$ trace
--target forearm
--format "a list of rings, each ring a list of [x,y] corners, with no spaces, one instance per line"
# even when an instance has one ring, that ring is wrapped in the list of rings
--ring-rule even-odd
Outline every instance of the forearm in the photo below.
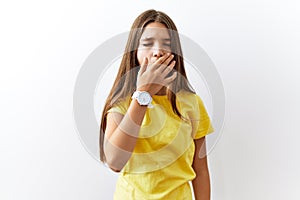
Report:
[[[209,172],[208,170],[206,171],[198,172],[195,179],[192,182],[195,198],[195,200],[210,200],[210,179]]]
[[[117,171],[120,171],[128,161],[135,147],[138,136],[140,129],[141,124],[143,120],[147,107],[145,106],[141,106],[135,101],[137,100],[132,100],[126,114],[120,122],[116,122],[118,125],[110,137],[106,137],[104,141],[104,152],[106,156],[106,160],[109,166]]]

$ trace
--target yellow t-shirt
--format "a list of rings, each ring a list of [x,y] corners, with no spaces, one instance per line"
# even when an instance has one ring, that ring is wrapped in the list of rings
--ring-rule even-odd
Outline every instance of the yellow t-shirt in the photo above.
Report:
[[[195,148],[193,140],[198,139],[214,131],[204,105],[201,99],[198,95],[185,91],[181,91],[176,94],[176,101],[179,111],[186,120],[182,120],[173,112],[171,104],[166,96],[152,95],[154,108],[147,108],[141,127],[135,148],[131,157],[122,170],[118,179],[114,195],[114,200],[185,200],[192,200],[191,188],[188,182],[194,179],[196,175],[192,167]],[[128,108],[132,98],[128,97],[109,110],[108,112],[117,112],[124,115]]]

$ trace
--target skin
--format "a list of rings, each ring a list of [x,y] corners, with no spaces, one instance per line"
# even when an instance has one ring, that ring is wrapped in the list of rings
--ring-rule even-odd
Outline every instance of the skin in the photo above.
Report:
[[[195,178],[192,182],[194,192],[195,200],[210,200],[210,180],[209,171],[207,163],[206,148],[205,141],[205,137],[202,137],[202,138],[194,140],[195,145],[195,149],[194,158],[192,166],[196,174]]]
[[[149,92],[152,95],[164,95],[166,87],[176,78],[177,74],[175,71],[171,76],[167,76],[171,72],[175,65],[175,61],[172,61],[173,57],[171,53],[170,44],[170,37],[166,28],[162,23],[154,22],[147,25],[141,37],[137,53],[138,60],[141,67],[137,79],[137,90]],[[126,114],[124,115],[117,113],[108,113],[107,118],[107,125],[105,133],[104,148],[104,152],[106,156],[108,166],[114,171],[119,172],[125,165],[129,159],[134,149],[142,121],[146,112],[147,107],[139,105],[135,99],[130,104]],[[196,173],[196,178],[192,181],[195,198],[197,200],[210,200],[210,182],[206,156],[201,158],[198,155],[201,149],[205,155],[205,148],[201,148],[205,143],[205,137],[193,141],[195,144],[195,154],[192,166]]]

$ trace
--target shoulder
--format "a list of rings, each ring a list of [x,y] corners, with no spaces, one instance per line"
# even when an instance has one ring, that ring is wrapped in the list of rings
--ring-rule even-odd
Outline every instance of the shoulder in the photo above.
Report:
[[[116,112],[120,113],[124,115],[126,113],[131,101],[131,97],[130,96],[126,96],[128,97],[118,99],[116,102],[112,103],[111,108],[107,111],[110,112]]]
[[[190,118],[197,119],[201,118],[199,117],[201,116],[204,120],[204,118],[208,118],[208,113],[207,113],[205,105],[200,96],[195,93],[190,92],[186,91],[180,91],[176,97],[177,97],[177,104],[181,111],[188,114]]]
[[[177,98],[179,102],[181,102],[185,104],[190,104],[194,106],[197,106],[203,104],[203,102],[199,95],[198,95],[195,93],[187,91],[182,90],[180,91],[176,94],[176,98]]]

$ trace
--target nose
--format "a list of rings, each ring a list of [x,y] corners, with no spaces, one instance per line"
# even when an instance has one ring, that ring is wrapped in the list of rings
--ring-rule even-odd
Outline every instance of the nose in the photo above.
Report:
[[[153,51],[153,57],[159,58],[163,56],[164,54],[164,50],[161,48],[154,48]]]

